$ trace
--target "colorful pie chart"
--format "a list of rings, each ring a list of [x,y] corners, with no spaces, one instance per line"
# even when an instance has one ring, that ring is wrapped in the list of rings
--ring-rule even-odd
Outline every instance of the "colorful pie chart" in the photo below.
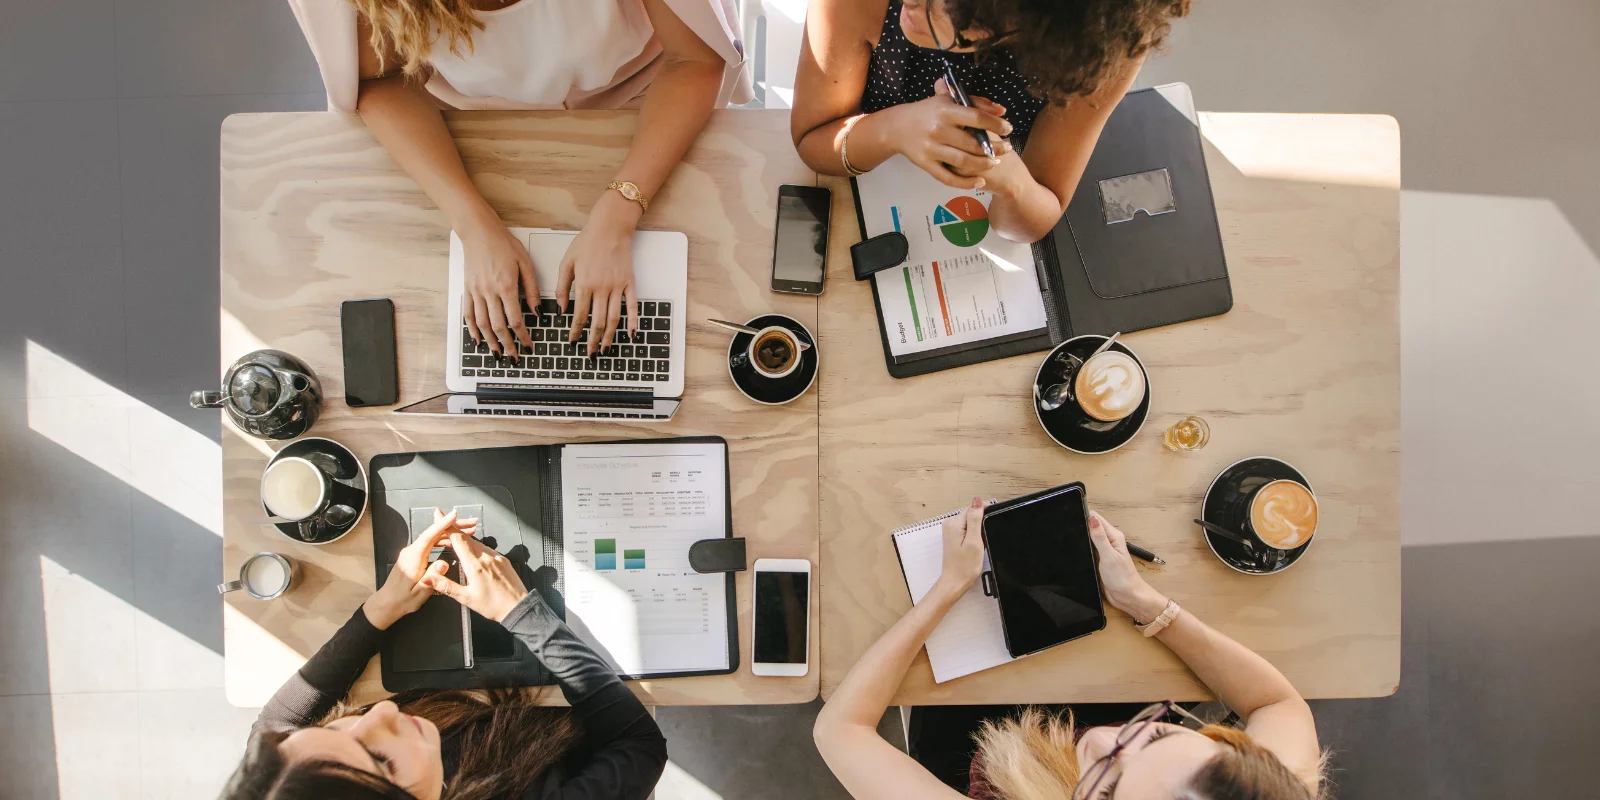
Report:
[[[934,212],[933,223],[937,225],[946,239],[954,245],[965,247],[975,246],[983,240],[989,229],[988,210],[974,197],[958,196],[937,207]]]

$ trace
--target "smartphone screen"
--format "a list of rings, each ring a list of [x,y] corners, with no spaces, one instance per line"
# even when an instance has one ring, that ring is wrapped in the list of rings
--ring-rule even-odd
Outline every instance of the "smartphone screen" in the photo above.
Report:
[[[755,662],[789,664],[804,664],[807,660],[807,624],[809,573],[801,572],[759,571],[755,572],[755,604],[753,658]]]
[[[389,299],[345,301],[341,309],[345,394],[347,404],[354,407],[391,405],[398,401],[395,319],[394,306]]]
[[[1029,654],[1104,628],[1106,619],[1101,598],[1097,565],[1088,531],[1086,506],[1082,490],[1074,486],[984,516],[984,535],[995,577],[995,588],[1005,622],[1007,645],[1014,657]]]
[[[772,278],[772,290],[780,292],[820,294],[825,274],[825,260],[828,240],[831,193],[827,188],[789,185],[781,185],[779,189]]]

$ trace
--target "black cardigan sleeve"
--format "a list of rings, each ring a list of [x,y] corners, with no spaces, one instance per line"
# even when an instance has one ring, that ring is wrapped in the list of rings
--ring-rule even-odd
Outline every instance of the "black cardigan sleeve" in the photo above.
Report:
[[[253,726],[253,730],[288,730],[315,724],[341,700],[382,645],[385,633],[375,628],[367,618],[362,608],[358,608],[344,625],[269,700]]]
[[[663,772],[667,760],[666,741],[652,716],[605,662],[560,619],[537,592],[530,592],[501,623],[524,643],[552,674],[584,730],[584,739],[577,749],[588,756],[578,763],[569,762],[570,770],[556,793],[541,792],[537,797],[582,800],[589,798],[643,799],[650,795]]]

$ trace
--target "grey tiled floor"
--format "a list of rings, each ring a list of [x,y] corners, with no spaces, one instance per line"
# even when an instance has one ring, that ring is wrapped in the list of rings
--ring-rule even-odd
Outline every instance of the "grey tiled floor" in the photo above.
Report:
[[[1188,80],[1203,109],[1386,112],[1400,118],[1404,140],[1403,230],[1405,634],[1402,686],[1394,698],[1316,704],[1343,797],[1588,797],[1585,754],[1600,745],[1595,711],[1600,527],[1588,509],[1600,428],[1589,399],[1600,395],[1600,374],[1586,368],[1600,340],[1600,161],[1600,107],[1589,84],[1600,71],[1600,7],[1590,0],[1322,3],[1309,0],[1206,0],[1146,70],[1142,83]],[[213,793],[235,761],[254,711],[229,707],[221,691],[220,539],[206,505],[215,499],[217,416],[187,410],[184,393],[216,381],[217,125],[230,112],[321,108],[320,78],[282,0],[0,0],[0,510],[0,798],[202,797]],[[816,705],[777,709],[661,709],[675,767],[662,797],[843,797],[808,743]],[[1548,377],[1549,402],[1508,435],[1477,371],[1515,356]]]

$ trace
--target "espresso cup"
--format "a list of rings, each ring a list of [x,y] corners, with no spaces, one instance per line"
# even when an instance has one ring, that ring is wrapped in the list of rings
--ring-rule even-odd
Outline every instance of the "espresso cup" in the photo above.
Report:
[[[742,355],[736,356],[734,366],[742,366],[747,362],[758,374],[770,379],[786,377],[797,369],[801,362],[801,344],[794,332],[782,326],[767,326],[751,336],[751,341]]]
[[[216,589],[221,594],[242,589],[253,598],[260,600],[269,600],[284,595],[293,584],[296,570],[294,561],[278,553],[260,552],[249,557],[241,567],[238,579],[219,584]]]
[[[1130,416],[1143,402],[1147,388],[1144,372],[1134,357],[1118,350],[1107,350],[1090,358],[1075,370],[1072,380],[1072,399],[1087,416],[1102,422],[1115,422]]]
[[[1314,493],[1307,487],[1293,480],[1279,479],[1265,483],[1252,493],[1249,504],[1249,528],[1255,538],[1270,547],[1280,550],[1292,550],[1309,542],[1315,534],[1319,521],[1319,507]]]

